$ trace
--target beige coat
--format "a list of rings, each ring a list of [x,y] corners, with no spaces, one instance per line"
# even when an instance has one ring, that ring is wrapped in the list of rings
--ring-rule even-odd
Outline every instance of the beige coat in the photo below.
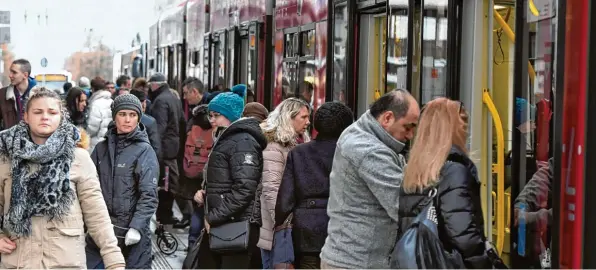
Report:
[[[275,220],[275,208],[278,191],[280,186],[284,171],[288,153],[296,144],[283,145],[277,142],[272,138],[273,134],[265,134],[269,142],[263,153],[262,193],[260,198],[261,208],[262,227],[260,228],[259,241],[256,246],[266,250],[271,250],[272,248]]]
[[[31,221],[32,235],[15,239],[16,248],[11,254],[2,254],[0,267],[4,269],[17,268],[51,269],[60,268],[74,268],[85,269],[86,265],[84,224],[87,226],[88,232],[100,248],[104,263],[107,269],[125,266],[125,261],[117,242],[104,199],[102,195],[94,164],[87,151],[77,147],[74,153],[74,159],[70,173],[70,186],[75,192],[77,198],[73,203],[67,216],[61,221],[54,220],[50,221],[45,217],[32,217]],[[10,206],[12,180],[10,174],[10,160],[0,162],[0,212],[6,215]],[[0,237],[6,237],[5,233],[0,233]]]

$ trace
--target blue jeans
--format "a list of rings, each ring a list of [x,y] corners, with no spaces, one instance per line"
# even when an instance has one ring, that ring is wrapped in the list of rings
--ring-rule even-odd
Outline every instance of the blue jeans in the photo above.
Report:
[[[261,250],[262,266],[263,269],[273,269],[273,260],[272,251],[263,249],[259,249]]]
[[[193,204],[193,208],[194,208],[191,216],[189,233],[188,242],[189,247],[193,246],[197,240],[203,227],[204,217],[204,207],[199,207],[195,204]]]

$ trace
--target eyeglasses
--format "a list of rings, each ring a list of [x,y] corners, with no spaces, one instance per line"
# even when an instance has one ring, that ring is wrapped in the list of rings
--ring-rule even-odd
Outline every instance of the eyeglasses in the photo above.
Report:
[[[218,113],[210,113],[208,117],[208,120],[211,121],[215,121],[216,118],[222,115]]]

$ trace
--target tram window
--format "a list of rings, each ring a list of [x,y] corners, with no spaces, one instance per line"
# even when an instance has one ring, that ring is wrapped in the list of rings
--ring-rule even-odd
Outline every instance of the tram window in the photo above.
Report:
[[[240,73],[240,82],[238,83],[242,83],[246,84],[249,83],[248,78],[251,66],[250,60],[251,62],[251,60],[248,54],[249,50],[249,39],[247,38],[242,38],[240,44],[241,42],[240,53],[240,63],[239,67]]]
[[[309,30],[301,33],[301,42],[300,55],[303,56],[314,56],[315,54],[315,30],[313,29],[314,30]]]
[[[237,83],[237,79],[235,69],[235,61],[237,61],[237,59],[235,59],[235,49],[236,43],[235,39],[236,33],[234,30],[228,32],[227,49],[227,61],[226,72],[225,72],[227,80],[228,86],[230,88]]]
[[[284,57],[288,58],[297,56],[298,55],[297,50],[299,49],[297,39],[298,41],[298,36],[295,32],[290,34],[286,34],[285,36]]]
[[[192,53],[192,64],[196,66],[197,65],[199,64],[200,55],[199,57],[200,51],[195,51],[193,52]]]
[[[258,63],[257,54],[257,50],[255,45],[251,45],[249,50],[250,54],[248,58],[250,64],[248,70],[248,84],[255,94],[256,95],[258,89],[257,88],[255,82],[257,78],[257,72],[258,68],[257,67]]]
[[[314,60],[310,60],[300,63],[299,86],[297,89],[296,97],[297,97],[306,101],[312,106],[312,101],[315,93],[314,93],[316,81],[316,64]]]
[[[387,60],[387,88],[389,90],[398,88],[403,89],[407,89],[407,78],[408,34],[408,10],[400,8],[401,9],[393,9],[389,18],[388,17]]]
[[[298,69],[298,64],[295,62],[283,62],[282,73],[283,74],[282,81],[282,100],[292,97],[296,97],[297,82],[298,72],[297,67]]]
[[[346,57],[348,33],[348,16],[347,2],[336,5],[334,13],[334,50],[333,55],[334,59],[333,72],[333,100],[345,103],[346,99],[347,80],[346,75],[347,70],[346,63]]]
[[[422,102],[425,103],[438,96],[445,96],[447,93],[446,88],[447,76],[446,72],[447,64],[447,29],[449,25],[447,18],[448,0],[439,0],[432,3],[424,3],[423,34],[422,32],[423,40],[423,57],[421,62],[422,66],[422,83],[421,87],[422,93]]]

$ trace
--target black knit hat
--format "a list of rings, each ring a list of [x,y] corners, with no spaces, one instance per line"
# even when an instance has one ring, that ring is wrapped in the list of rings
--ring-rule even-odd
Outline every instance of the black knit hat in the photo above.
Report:
[[[314,118],[314,127],[318,133],[317,139],[337,139],[345,129],[353,123],[354,117],[350,108],[343,104],[338,102],[327,102],[317,109]]]
[[[137,112],[139,121],[140,121],[142,114],[142,106],[140,101],[135,95],[129,94],[122,94],[124,95],[117,96],[114,100],[111,107],[113,120],[119,111],[124,110],[132,110],[136,112]]]

